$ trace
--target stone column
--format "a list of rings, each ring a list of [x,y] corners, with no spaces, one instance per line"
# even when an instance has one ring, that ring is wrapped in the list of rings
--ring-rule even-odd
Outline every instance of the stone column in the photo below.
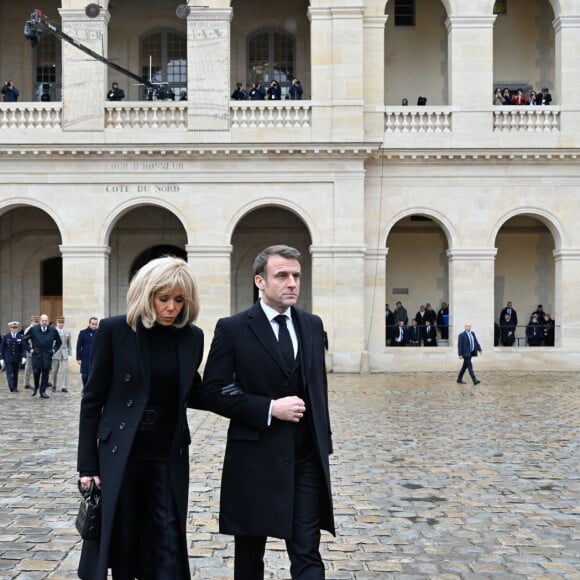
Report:
[[[456,145],[469,144],[474,133],[491,133],[493,126],[493,118],[490,112],[492,104],[493,74],[493,25],[495,20],[494,16],[449,16],[445,22],[448,32],[448,63],[449,104],[454,107],[453,118],[453,134],[458,140]]]
[[[230,46],[231,42],[230,23],[232,16],[232,9],[201,8],[192,6],[187,22],[188,84],[188,126],[190,131],[228,131],[230,118],[229,110],[230,96]]]
[[[462,249],[448,250],[447,255],[449,259],[450,317],[450,326],[449,341],[450,345],[456,346],[456,338],[467,322],[471,323],[484,351],[493,347],[494,325],[495,318],[494,303],[495,257],[498,249]]]
[[[319,8],[309,7],[308,14],[311,24],[311,88],[312,110],[312,140],[322,142],[331,140],[332,128],[333,63],[333,43],[331,11],[327,8]]]
[[[66,41],[62,41],[62,81],[63,131],[104,131],[104,106],[106,95],[107,66]],[[98,17],[88,19],[83,9],[59,9],[62,21],[62,31],[93,51],[107,58],[108,42],[108,24],[110,17],[109,13],[103,10]]]
[[[562,141],[569,146],[579,146],[578,129],[580,121],[580,15],[561,16],[554,21],[556,53],[556,83],[553,97],[555,105],[561,105],[560,122]]]
[[[363,116],[364,90],[363,25],[364,7],[332,7],[333,38],[332,97],[333,104],[332,111],[333,120],[332,135],[332,141],[360,141],[364,140]],[[383,50],[380,55],[385,55]]]
[[[87,328],[89,316],[95,316],[99,318],[109,315],[109,263],[111,250],[109,246],[93,245],[63,245],[59,247],[62,257],[63,299],[67,327],[73,334],[73,344],[76,344],[76,335],[80,329]]]
[[[215,326],[218,319],[231,314],[231,259],[232,245],[216,246],[204,246],[189,244],[185,248],[187,253],[188,261],[193,271],[197,285],[200,303],[200,312],[197,323],[204,332],[205,336],[205,351],[209,350]]]
[[[365,17],[363,23],[363,39],[364,47],[363,51],[364,59],[363,67],[364,73],[364,123],[365,139],[382,141],[384,137],[384,124],[385,95],[384,78],[385,60],[384,56],[385,50],[385,28],[387,15],[379,16]]]
[[[580,249],[562,249],[553,251],[555,263],[555,311],[553,317],[556,325],[555,346],[561,347],[567,351],[580,352],[580,315],[577,308],[577,291],[580,284]]]
[[[369,353],[384,353],[386,332],[385,309],[386,285],[386,259],[388,252],[388,247],[368,248],[365,257],[365,325],[364,329],[365,343],[365,350]]]
[[[360,299],[364,294],[364,247],[334,246],[311,246],[312,262],[312,281],[313,311],[323,319],[328,336],[331,359],[331,369],[335,372],[360,372],[363,348],[364,316],[364,301]]]

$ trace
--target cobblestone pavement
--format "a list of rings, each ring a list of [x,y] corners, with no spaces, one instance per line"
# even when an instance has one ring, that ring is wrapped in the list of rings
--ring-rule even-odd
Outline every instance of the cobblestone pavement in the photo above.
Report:
[[[338,536],[323,535],[323,553],[329,579],[460,579],[483,578],[580,579],[580,474],[579,469],[580,375],[572,373],[480,373],[480,386],[455,384],[455,374],[329,375],[335,448],[332,464]],[[68,394],[54,393],[49,400],[30,397],[30,391],[10,394],[1,375],[0,488],[0,579],[75,578],[80,546],[73,524],[79,499],[76,484],[75,463],[79,386]],[[190,562],[193,579],[232,579],[232,539],[217,533],[219,481],[226,426],[225,419],[194,410],[189,417],[192,431],[190,506],[188,525]],[[269,541],[266,558],[267,578],[289,579],[285,548],[279,540]]]

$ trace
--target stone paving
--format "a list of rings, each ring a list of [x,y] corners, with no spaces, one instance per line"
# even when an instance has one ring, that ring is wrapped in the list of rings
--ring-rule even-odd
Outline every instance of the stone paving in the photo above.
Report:
[[[332,463],[338,537],[323,535],[323,554],[327,567],[327,578],[364,580],[389,578],[449,580],[479,578],[580,579],[580,374],[570,373],[479,373],[480,386],[456,385],[454,373],[430,373],[371,375],[329,375],[335,452]],[[73,524],[79,498],[76,488],[75,457],[80,387],[74,385],[69,394],[53,393],[48,401],[30,397],[30,390],[11,395],[0,375],[0,579],[75,579],[80,545]],[[217,533],[219,482],[226,423],[225,419],[195,410],[189,416],[192,431],[190,505],[188,524],[191,577],[200,580],[232,579],[232,539]],[[289,579],[285,548],[280,540],[269,541],[266,557],[266,578]]]

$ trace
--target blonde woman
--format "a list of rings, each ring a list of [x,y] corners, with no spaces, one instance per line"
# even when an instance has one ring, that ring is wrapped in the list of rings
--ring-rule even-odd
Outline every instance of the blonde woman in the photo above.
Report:
[[[81,401],[77,468],[81,487],[87,490],[93,481],[102,491],[102,517],[100,540],[84,540],[78,573],[81,579],[106,579],[110,567],[114,579],[155,578],[190,579],[186,539],[186,520],[189,474],[188,449],[190,438],[186,417],[186,407],[194,406],[200,381],[198,370],[203,351],[203,333],[193,324],[199,312],[198,294],[191,270],[185,261],[174,257],[163,257],[151,261],[140,269],[131,282],[127,297],[127,314],[104,319],[100,323],[92,348],[90,373]]]

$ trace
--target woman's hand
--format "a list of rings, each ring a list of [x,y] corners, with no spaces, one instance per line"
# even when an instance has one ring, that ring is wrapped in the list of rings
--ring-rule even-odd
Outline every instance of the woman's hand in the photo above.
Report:
[[[101,481],[99,476],[84,476],[80,478],[80,485],[82,490],[87,491],[88,491],[90,487],[91,481],[94,481],[97,488],[101,489]]]

